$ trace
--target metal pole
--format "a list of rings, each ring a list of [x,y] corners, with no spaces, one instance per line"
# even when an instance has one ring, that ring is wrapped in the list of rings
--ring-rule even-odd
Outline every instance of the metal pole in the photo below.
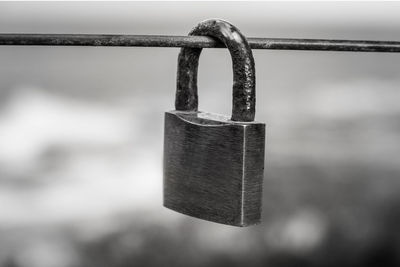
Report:
[[[220,48],[225,47],[221,43],[209,37],[199,36],[172,36],[150,35],[106,35],[84,34],[0,34],[0,45],[4,45],[19,46],[23,45],[34,46],[109,46],[132,47],[181,47],[204,48]],[[370,52],[400,52],[400,42],[396,41],[376,41],[354,40],[305,39],[271,38],[247,38],[252,49],[302,50],[335,51]]]

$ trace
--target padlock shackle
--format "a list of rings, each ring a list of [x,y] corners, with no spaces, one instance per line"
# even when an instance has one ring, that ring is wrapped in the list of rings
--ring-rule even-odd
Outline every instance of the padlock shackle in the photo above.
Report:
[[[216,38],[225,44],[231,54],[233,71],[233,82],[232,121],[253,121],[255,116],[255,67],[253,55],[249,45],[246,39],[237,28],[224,20],[216,19],[210,19],[200,23],[188,34],[196,36],[208,36]],[[186,47],[181,49],[178,58],[177,87],[175,105],[175,110],[190,111],[198,111],[197,77],[199,57],[203,48],[188,48]]]

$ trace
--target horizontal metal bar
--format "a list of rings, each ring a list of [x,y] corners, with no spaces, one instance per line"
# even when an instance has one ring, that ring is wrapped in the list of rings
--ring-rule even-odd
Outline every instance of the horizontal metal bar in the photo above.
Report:
[[[182,47],[205,48],[221,48],[225,46],[218,41],[212,38],[203,36],[172,36],[150,35],[106,35],[84,34],[0,34],[0,45],[5,45],[18,46],[22,45],[35,46],[109,46],[132,47]],[[269,38],[268,38],[247,38],[252,49],[302,50],[337,51],[368,52],[400,52],[400,42],[396,41],[375,41],[353,40],[308,39]]]

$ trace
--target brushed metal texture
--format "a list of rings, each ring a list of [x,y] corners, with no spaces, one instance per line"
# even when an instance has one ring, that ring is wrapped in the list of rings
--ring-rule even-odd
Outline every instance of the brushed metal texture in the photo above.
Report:
[[[256,122],[234,122],[227,117],[201,112],[170,111],[165,113],[164,156],[164,206],[181,213],[202,219],[224,224],[239,226],[246,226],[255,224],[260,222],[261,216],[262,185],[263,180],[265,135],[265,124]]]

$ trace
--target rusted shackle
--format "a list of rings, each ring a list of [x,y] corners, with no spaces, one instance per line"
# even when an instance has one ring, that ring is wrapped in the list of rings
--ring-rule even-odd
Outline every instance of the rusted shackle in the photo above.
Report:
[[[188,35],[192,35],[209,36],[214,37],[225,44],[231,54],[233,71],[233,82],[232,121],[245,121],[243,122],[253,121],[255,116],[255,67],[253,55],[249,45],[243,34],[234,26],[224,20],[216,19],[212,19],[201,22]],[[199,60],[202,48],[182,48],[179,55],[178,60],[177,87],[175,105],[176,110],[185,111],[198,111],[197,77]]]

